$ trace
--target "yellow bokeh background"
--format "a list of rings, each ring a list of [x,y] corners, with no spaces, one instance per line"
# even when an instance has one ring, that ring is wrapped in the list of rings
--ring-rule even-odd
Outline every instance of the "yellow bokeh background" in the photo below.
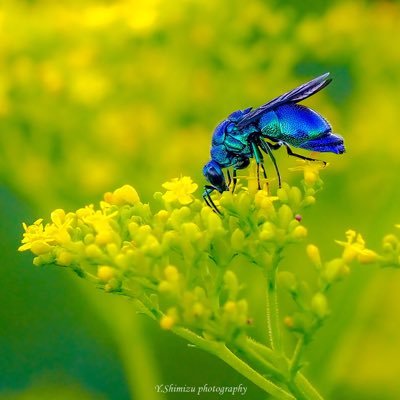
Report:
[[[315,206],[303,216],[312,241],[330,259],[340,251],[334,243],[349,228],[361,231],[370,248],[379,249],[381,237],[400,222],[400,135],[399,128],[400,92],[400,4],[396,1],[280,1],[141,0],[97,1],[4,0],[0,6],[0,245],[3,273],[0,319],[1,398],[151,399],[176,398],[178,394],[161,395],[154,390],[154,384],[169,383],[184,385],[244,383],[250,387],[246,399],[262,399],[260,391],[214,358],[189,348],[142,317],[136,317],[124,300],[111,298],[62,271],[33,268],[30,257],[17,254],[23,220],[31,222],[56,208],[73,209],[99,200],[103,193],[125,184],[132,184],[147,202],[163,183],[176,176],[189,175],[202,186],[202,167],[209,157],[210,138],[215,125],[233,111],[260,104],[328,70],[334,80],[329,87],[304,103],[323,114],[344,138],[347,151],[343,156],[322,155],[331,165],[321,174],[326,185]],[[330,319],[308,349],[306,373],[328,400],[400,399],[400,271],[358,267],[332,294]],[[291,250],[284,262],[284,269],[303,271],[310,268],[300,247]],[[287,169],[297,164],[282,151],[276,154],[284,180],[297,184],[300,177]],[[252,302],[257,306],[260,293],[254,273],[249,270],[246,285],[253,285]],[[263,315],[262,300],[254,314]]]

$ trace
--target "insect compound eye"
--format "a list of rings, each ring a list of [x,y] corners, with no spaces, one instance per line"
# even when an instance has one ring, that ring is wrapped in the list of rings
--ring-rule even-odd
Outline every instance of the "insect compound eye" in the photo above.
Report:
[[[212,161],[205,165],[203,172],[208,181],[220,192],[224,191],[226,187],[225,180],[224,176],[220,167],[214,162]]]

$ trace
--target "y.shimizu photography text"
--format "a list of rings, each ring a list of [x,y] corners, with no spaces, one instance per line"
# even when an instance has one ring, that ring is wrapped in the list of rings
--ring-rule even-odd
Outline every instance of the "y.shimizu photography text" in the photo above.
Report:
[[[215,393],[222,396],[225,395],[233,395],[231,396],[240,395],[245,395],[247,391],[247,387],[241,384],[234,386],[219,386],[206,384],[197,386],[187,385],[180,385],[171,383],[169,384],[159,384],[155,386],[155,390],[160,393],[190,393],[194,395],[201,396],[202,394]]]

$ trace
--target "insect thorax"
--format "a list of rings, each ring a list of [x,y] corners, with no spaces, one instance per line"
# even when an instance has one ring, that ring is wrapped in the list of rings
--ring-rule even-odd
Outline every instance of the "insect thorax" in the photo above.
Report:
[[[278,117],[274,111],[270,111],[264,114],[263,114],[259,121],[259,127],[262,136],[272,138],[280,139],[282,134],[281,133],[281,128]]]

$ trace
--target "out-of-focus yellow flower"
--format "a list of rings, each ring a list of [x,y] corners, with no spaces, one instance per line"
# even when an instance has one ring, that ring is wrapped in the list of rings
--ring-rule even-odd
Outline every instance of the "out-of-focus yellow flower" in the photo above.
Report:
[[[113,192],[107,192],[104,196],[104,200],[110,204],[119,206],[127,204],[130,205],[134,205],[140,201],[137,191],[133,187],[129,185],[125,185],[117,189]]]
[[[354,230],[349,230],[346,232],[347,242],[339,241],[334,241],[345,248],[344,249],[342,256],[342,258],[347,264],[355,259],[361,263],[366,264],[376,262],[379,258],[378,254],[371,250],[365,247],[365,242],[361,234],[357,234]]]
[[[170,316],[166,315],[161,318],[160,323],[161,328],[165,330],[169,330],[174,326],[175,322],[173,318]]]
[[[50,252],[53,245],[62,244],[69,242],[71,238],[68,232],[68,228],[72,222],[72,214],[65,214],[64,210],[58,209],[53,212],[51,216],[53,223],[43,226],[42,219],[39,219],[29,226],[23,223],[24,232],[23,236],[22,245],[17,249],[21,251],[31,250],[36,255],[44,254]]]
[[[329,164],[326,164],[326,166],[323,162],[319,162],[313,161],[312,162],[304,160],[298,160],[299,165],[295,167],[289,168],[289,170],[294,171],[303,171],[305,184],[306,183],[308,186],[312,186],[318,181],[319,177],[319,171],[324,168]]]
[[[166,182],[162,185],[168,191],[161,197],[167,202],[172,202],[177,201],[183,205],[189,204],[193,201],[194,197],[192,193],[196,191],[198,187],[198,185],[192,181],[190,177],[185,176],[180,178],[175,178],[170,181]]]
[[[306,249],[307,254],[310,259],[314,265],[318,268],[320,268],[322,264],[321,261],[320,253],[318,247],[312,244],[309,244]]]

